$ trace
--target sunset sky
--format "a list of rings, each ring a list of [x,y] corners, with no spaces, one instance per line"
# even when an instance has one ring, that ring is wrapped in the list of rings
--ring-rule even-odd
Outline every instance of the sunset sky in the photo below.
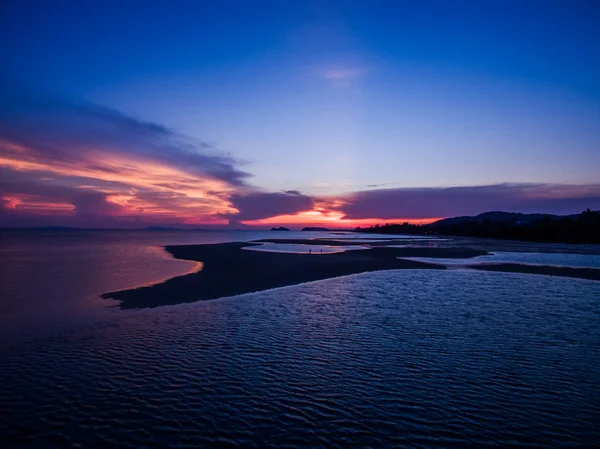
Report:
[[[491,210],[569,214],[600,205],[600,1],[279,1],[113,2],[8,0],[0,5],[0,226],[54,225],[111,228],[157,225],[224,228],[319,225],[341,227],[403,221],[427,222],[442,217],[476,214]]]

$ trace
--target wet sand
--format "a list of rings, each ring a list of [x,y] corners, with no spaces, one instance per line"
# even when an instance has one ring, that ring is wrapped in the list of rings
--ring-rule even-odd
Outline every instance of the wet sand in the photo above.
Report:
[[[257,242],[236,242],[218,244],[175,246],[167,246],[166,250],[176,258],[202,262],[202,271],[170,279],[162,283],[133,289],[107,293],[101,296],[121,301],[120,307],[124,309],[163,306],[225,297],[353,274],[385,270],[408,269],[447,269],[442,265],[405,260],[397,257],[458,258],[469,258],[490,254],[482,248],[462,247],[451,245],[441,247],[413,246],[405,248],[393,248],[370,245],[364,249],[330,254],[299,254],[253,251],[246,251],[241,248],[261,244]],[[600,280],[600,270],[595,269],[513,264],[488,264],[469,267],[480,270],[518,272]],[[340,245],[341,242],[318,240],[284,239],[267,239],[268,242],[280,243]]]

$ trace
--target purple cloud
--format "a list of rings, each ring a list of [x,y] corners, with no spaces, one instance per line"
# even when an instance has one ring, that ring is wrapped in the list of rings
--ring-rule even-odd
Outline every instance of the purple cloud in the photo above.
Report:
[[[95,216],[112,216],[119,215],[122,211],[123,208],[117,204],[107,201],[106,194],[99,192],[89,191],[91,192],[79,192],[75,194],[71,202],[75,207],[75,211],[77,215],[82,216],[94,217]]]
[[[315,199],[296,191],[286,191],[273,193],[255,192],[244,194],[235,194],[230,199],[231,203],[239,212],[236,214],[226,214],[225,217],[235,221],[252,220],[262,219],[280,215],[292,214],[313,209]]]
[[[30,160],[48,164],[67,163],[73,165],[84,164],[92,168],[94,161],[111,155],[145,159],[176,168],[193,176],[210,177],[235,186],[242,186],[251,175],[238,168],[238,161],[218,151],[211,145],[190,139],[162,125],[139,120],[112,109],[90,104],[79,104],[63,101],[33,99],[29,97],[12,95],[5,91],[0,91],[0,140],[28,148]],[[99,164],[101,170],[111,170]]]
[[[238,161],[217,151],[210,145],[190,139],[159,124],[138,120],[111,109],[88,104],[77,104],[64,101],[44,100],[13,94],[0,87],[0,191],[2,214],[0,225],[36,225],[39,220],[32,215],[45,216],[49,221],[61,220],[75,226],[92,223],[95,216],[100,227],[102,223],[116,228],[142,216],[146,222],[182,222],[189,224],[213,224],[224,220],[219,214],[230,212],[229,195],[239,189],[251,190],[246,183],[250,175],[240,169]]]
[[[500,184],[484,186],[437,188],[399,188],[363,191],[350,194],[342,199],[346,202],[338,209],[345,214],[345,219],[378,218],[382,219],[448,217],[467,215],[476,215],[483,212],[494,210],[510,212],[568,214],[577,213],[586,208],[600,209],[600,185],[576,186],[572,185],[524,184]]]

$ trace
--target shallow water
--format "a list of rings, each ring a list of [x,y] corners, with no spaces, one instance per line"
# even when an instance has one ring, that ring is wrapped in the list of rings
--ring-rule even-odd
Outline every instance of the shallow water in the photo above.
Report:
[[[435,236],[421,235],[390,234],[385,234],[358,233],[354,234],[350,234],[342,236],[343,237],[337,236],[333,237],[332,239],[343,241],[352,240],[361,240],[375,242],[385,240],[438,240],[442,241],[451,239],[440,238]]]
[[[493,254],[468,258],[437,258],[415,257],[401,257],[404,259],[427,263],[441,264],[449,267],[495,263],[513,263],[535,265],[541,265],[578,268],[595,268],[600,269],[600,255],[582,254],[554,253],[518,252],[494,252]]]
[[[137,447],[276,446],[381,447],[518,446],[522,447],[593,446],[600,440],[600,282],[517,274],[461,271],[407,270],[362,274],[225,299],[140,311],[119,312],[106,321],[38,337],[2,348],[0,447]]]
[[[353,243],[371,243],[388,242],[418,241],[427,241],[425,242],[433,241],[437,242],[448,241],[453,239],[445,239],[433,237],[417,237],[415,236],[411,237],[407,236],[401,237],[394,237],[382,238],[367,239],[361,238],[346,238],[326,239],[341,242],[347,242],[351,241]],[[388,245],[392,247],[394,245]]]
[[[65,324],[85,317],[94,318],[110,312],[108,308],[114,306],[117,302],[98,298],[100,294],[157,282],[200,269],[200,265],[195,262],[175,259],[163,249],[163,245],[221,243],[231,241],[245,241],[273,237],[274,232],[236,231],[222,232],[130,231],[126,230],[108,231],[75,230],[71,231],[48,231],[0,230],[0,339],[8,333],[28,333]],[[309,238],[326,237],[331,234],[319,232],[285,232],[292,238]]]
[[[346,245],[334,246],[324,245],[292,244],[270,243],[261,243],[260,245],[250,246],[242,248],[244,250],[286,253],[319,255],[322,254],[330,254],[344,252],[354,250],[361,250],[368,249],[368,247],[356,245]]]
[[[327,239],[338,242],[345,243],[349,242],[361,244],[364,243],[374,243],[391,240],[389,238],[387,239],[375,239],[349,238],[338,238],[334,239]]]

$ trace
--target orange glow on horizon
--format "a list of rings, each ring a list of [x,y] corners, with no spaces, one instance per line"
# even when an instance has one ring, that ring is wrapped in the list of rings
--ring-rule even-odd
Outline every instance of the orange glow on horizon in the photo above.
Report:
[[[281,225],[304,226],[315,226],[345,228],[368,227],[378,224],[382,225],[389,223],[401,224],[407,222],[410,224],[428,224],[441,219],[437,217],[416,219],[414,218],[405,218],[383,219],[374,218],[356,219],[344,219],[344,214],[340,212],[324,212],[317,210],[313,210],[291,215],[281,215],[258,220],[244,221],[241,223],[251,226],[277,226]]]
[[[143,223],[152,224],[171,223],[175,224],[227,226],[239,211],[235,208],[230,200],[231,196],[240,191],[238,187],[210,176],[187,171],[182,167],[174,167],[164,162],[141,156],[121,154],[114,148],[81,148],[80,157],[74,160],[43,160],[34,149],[0,139],[0,148],[4,153],[0,158],[0,166],[19,172],[32,172],[40,185],[61,186],[61,179],[77,196],[79,191],[83,195],[95,193],[110,206],[102,210],[103,205],[99,204],[100,213],[127,221],[143,219]],[[243,220],[241,224],[253,227],[286,226],[313,226],[339,228],[369,227],[377,224],[396,223],[426,224],[438,220],[438,217],[416,219],[412,218],[383,219],[379,218],[345,219],[342,210],[348,200],[343,197],[315,197],[313,210],[287,215],[280,215],[257,220]],[[57,199],[45,195],[42,187],[38,196],[7,192],[3,198],[5,210],[38,215],[77,215],[77,209],[69,197]]]

